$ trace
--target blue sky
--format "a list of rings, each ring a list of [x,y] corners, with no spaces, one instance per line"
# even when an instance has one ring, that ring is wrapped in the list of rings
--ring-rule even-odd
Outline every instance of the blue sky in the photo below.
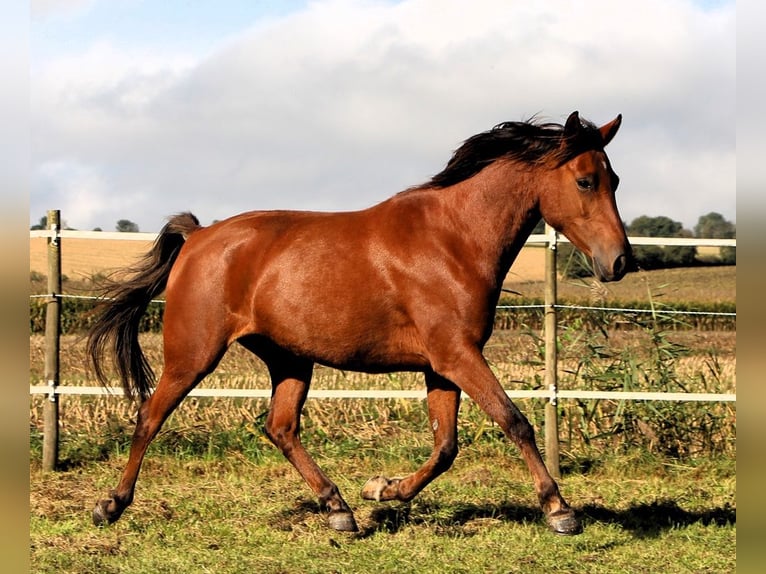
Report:
[[[68,224],[78,229],[112,229],[117,219],[129,218],[146,231],[157,231],[167,215],[191,208],[204,223],[246,210],[280,208],[336,210],[364,208],[438,172],[461,141],[500,122],[538,115],[560,122],[574,109],[599,124],[623,113],[623,128],[607,151],[622,181],[618,201],[624,220],[643,215],[669,215],[691,229],[699,216],[715,210],[736,221],[736,14],[734,1],[647,0],[639,4],[596,0],[586,3],[556,0],[532,3],[480,0],[471,3],[429,0],[376,1],[318,0],[313,2],[237,1],[46,0],[33,2],[30,32],[31,164],[30,222],[36,222],[47,209],[59,208]]]
[[[59,50],[85,50],[94,40],[110,41],[127,47],[137,45],[150,46],[166,50],[181,50],[199,55],[203,55],[217,46],[221,40],[265,19],[281,17],[305,6],[306,1],[286,0],[247,0],[217,2],[186,0],[164,0],[160,1],[130,0],[91,1],[86,0],[32,2],[32,52],[35,58],[53,58]]]

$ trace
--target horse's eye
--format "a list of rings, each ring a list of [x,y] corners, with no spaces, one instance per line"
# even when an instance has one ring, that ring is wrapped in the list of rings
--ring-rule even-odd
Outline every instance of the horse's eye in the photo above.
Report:
[[[595,186],[594,183],[594,179],[591,177],[580,178],[576,179],[577,186],[584,191],[588,191],[593,190]]]

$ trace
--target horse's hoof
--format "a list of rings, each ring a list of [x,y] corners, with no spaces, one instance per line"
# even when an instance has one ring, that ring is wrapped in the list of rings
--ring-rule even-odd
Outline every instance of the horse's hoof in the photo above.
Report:
[[[361,493],[361,497],[366,500],[385,501],[396,500],[398,497],[398,486],[400,479],[391,479],[381,476],[377,476],[368,480],[363,487]]]
[[[112,520],[109,519],[108,514],[106,508],[110,501],[106,500],[100,500],[96,505],[92,513],[92,520],[94,525],[98,527],[102,527],[111,524]]]
[[[564,509],[552,513],[547,516],[548,525],[554,533],[561,535],[575,535],[582,532],[582,525],[575,515],[574,509]]]
[[[336,512],[331,512],[328,517],[328,523],[331,528],[337,531],[346,532],[358,532],[358,527],[352,513],[345,511],[338,511]]]
[[[98,501],[92,513],[92,520],[94,525],[99,527],[109,525],[117,521],[120,517],[126,506],[119,506],[117,498],[113,497],[112,498],[104,499]]]

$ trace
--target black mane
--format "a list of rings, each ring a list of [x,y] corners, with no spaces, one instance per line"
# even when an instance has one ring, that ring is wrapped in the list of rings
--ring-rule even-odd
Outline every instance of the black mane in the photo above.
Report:
[[[535,119],[523,122],[504,122],[497,125],[490,130],[473,136],[465,141],[454,153],[444,169],[430,180],[426,185],[432,187],[446,187],[463,181],[480,172],[483,168],[499,159],[505,158],[532,165],[548,161],[552,161],[559,165],[581,153],[590,149],[603,149],[603,141],[598,128],[590,122],[581,119],[582,128],[578,133],[576,138],[569,138],[565,145],[561,146],[564,139],[564,126],[556,123],[538,123]]]

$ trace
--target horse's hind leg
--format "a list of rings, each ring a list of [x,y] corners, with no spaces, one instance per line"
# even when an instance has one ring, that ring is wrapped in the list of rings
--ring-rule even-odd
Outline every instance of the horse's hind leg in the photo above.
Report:
[[[183,390],[186,385],[169,383],[167,377],[163,374],[155,391],[139,408],[128,460],[119,483],[116,488],[109,493],[109,497],[98,501],[92,515],[93,523],[98,526],[112,523],[119,519],[123,512],[133,501],[134,491],[139,472],[146,450],[168,416],[180,402],[188,391]]]
[[[109,497],[98,501],[93,511],[92,518],[94,525],[100,526],[112,523],[119,519],[123,512],[133,501],[135,486],[144,456],[149,445],[159,431],[163,423],[189,392],[193,388],[215,367],[225,351],[224,344],[217,348],[210,346],[208,341],[204,352],[195,353],[190,349],[181,350],[179,354],[175,353],[166,339],[165,348],[165,368],[152,395],[141,404],[137,414],[137,420],[129,454],[129,458],[117,487],[109,493]],[[199,364],[195,365],[191,357],[196,357]]]
[[[277,351],[260,355],[269,367],[273,387],[270,408],[266,423],[266,434],[298,471],[305,481],[318,496],[324,509],[329,510],[328,523],[333,529],[341,531],[358,531],[352,511],[342,497],[336,485],[326,476],[303,446],[299,437],[301,411],[308,393],[314,363],[283,352]]]
[[[457,419],[461,391],[456,385],[430,371],[426,376],[428,392],[427,398],[430,422],[433,430],[434,444],[432,454],[426,463],[414,473],[404,478],[389,479],[381,476],[370,479],[362,488],[362,497],[369,500],[385,501],[392,500],[409,501],[438,476],[450,467],[458,452],[457,435]]]

